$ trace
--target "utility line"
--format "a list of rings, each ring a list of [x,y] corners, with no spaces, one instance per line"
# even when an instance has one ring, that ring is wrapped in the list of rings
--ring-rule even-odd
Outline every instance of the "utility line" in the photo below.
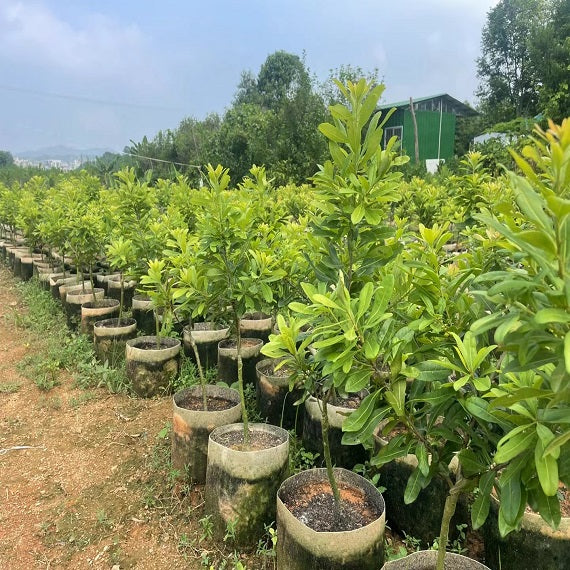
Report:
[[[172,164],[181,166],[185,166],[201,170],[201,166],[183,163],[172,161],[161,159],[150,157],[133,153],[125,152],[123,151],[121,154],[157,162]]]
[[[101,105],[120,107],[146,109],[153,109],[167,111],[183,112],[183,109],[171,107],[166,107],[162,106],[137,103],[129,103],[99,99],[81,96],[49,92],[31,89],[23,88],[15,86],[0,84],[0,90],[22,93],[43,97],[54,98],[83,102]]]

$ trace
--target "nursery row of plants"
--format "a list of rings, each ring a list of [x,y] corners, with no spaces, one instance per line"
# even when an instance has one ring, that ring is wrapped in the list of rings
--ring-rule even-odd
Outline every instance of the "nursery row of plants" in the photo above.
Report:
[[[484,157],[474,152],[463,161],[464,173],[439,184],[416,179],[404,184],[398,168],[408,160],[399,153],[395,137],[381,149],[383,116],[374,111],[383,88],[362,82],[338,84],[347,104],[331,106],[333,121],[318,128],[328,141],[330,157],[306,185],[274,188],[263,167],[253,166],[248,177],[234,185],[223,166],[206,166],[201,188],[191,189],[183,177],[151,183],[123,169],[109,188],[84,173],[63,176],[52,186],[35,176],[22,187],[0,188],[0,219],[13,246],[22,236],[27,249],[13,258],[22,277],[35,265],[41,278],[66,298],[69,324],[93,335],[99,357],[111,361],[126,352],[126,371],[133,391],[143,397],[170,393],[179,368],[180,338],[197,363],[202,385],[173,395],[173,461],[192,481],[205,482],[206,508],[220,536],[230,527],[239,548],[253,546],[266,523],[277,519],[277,564],[279,568],[382,568],[384,523],[430,542],[437,537],[440,553],[417,553],[431,569],[455,562],[457,568],[481,568],[481,563],[445,555],[451,529],[464,518],[483,534],[487,567],[563,569],[570,546],[570,523],[565,492],[570,480],[570,120],[536,132],[533,144],[514,157],[519,171],[492,178],[483,166]],[[320,453],[326,467],[287,477],[288,435],[283,426],[301,430],[306,447]],[[255,382],[262,415],[277,425],[249,423],[243,385]],[[367,473],[380,473],[385,498],[371,482],[350,469],[357,463],[367,463]],[[215,365],[222,385],[206,385],[204,369]],[[405,559],[386,563],[386,569],[415,562]],[[103,307],[112,317],[99,321]]]

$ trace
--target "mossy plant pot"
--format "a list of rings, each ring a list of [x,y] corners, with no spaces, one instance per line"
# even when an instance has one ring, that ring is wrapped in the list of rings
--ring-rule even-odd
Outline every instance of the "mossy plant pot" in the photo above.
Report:
[[[257,363],[256,368],[257,377],[256,392],[257,406],[263,418],[273,425],[277,425],[288,430],[294,429],[299,436],[302,432],[305,407],[303,405],[297,406],[293,405],[303,396],[303,389],[289,389],[291,375],[284,367],[275,372],[275,368],[279,361],[274,359],[263,359]]]
[[[192,327],[188,326],[184,327],[183,332],[184,353],[186,357],[196,364],[196,359],[192,345],[192,339],[194,340],[199,356],[201,365],[204,370],[214,368],[218,362],[218,343],[228,336],[229,328],[225,327],[216,327],[214,323],[209,322],[194,323]]]
[[[289,454],[289,433],[281,428],[267,424],[249,424],[251,443],[250,449],[243,447],[243,423],[219,427],[212,431],[209,440],[205,495],[205,510],[213,524],[214,536],[219,539],[223,539],[229,526],[234,528],[233,546],[246,550],[253,549],[265,531],[265,526],[275,520],[276,500],[277,491],[281,483],[288,476]]]
[[[237,343],[235,339],[224,339],[218,343],[218,378],[228,384],[238,381],[237,366]],[[256,338],[241,337],[241,349],[243,368],[243,378],[244,384],[251,384],[255,383],[256,377],[256,364],[261,359],[260,352],[264,342],[260,339]]]
[[[21,278],[22,274],[22,258],[24,257],[29,258],[29,248],[15,248],[14,252],[13,273],[14,277]]]
[[[512,532],[502,539],[500,535],[498,525],[498,502],[494,499],[491,503],[491,510],[487,520],[482,529],[485,547],[485,559],[491,568],[499,568],[503,570],[565,570],[570,569],[570,517],[563,517],[557,530],[553,530],[538,514],[525,512],[522,519],[520,529]]]
[[[33,257],[29,256],[25,256],[20,259],[21,263],[20,276],[23,281],[29,281],[33,276],[34,271],[33,270],[33,265],[34,261]]]
[[[404,499],[404,494],[409,478],[418,465],[416,456],[411,453],[380,466],[380,483],[387,488],[383,494],[389,516],[390,527],[397,531],[402,532],[421,540],[423,546],[428,547],[439,537],[445,503],[448,493],[448,486],[441,478],[437,477],[432,480],[430,485],[420,491],[418,496],[412,504],[405,504]],[[456,537],[458,524],[469,524],[470,519],[467,495],[461,495],[457,504],[455,513],[451,521],[449,531],[451,538]],[[381,436],[379,428],[373,435],[375,453],[388,444],[388,439]]]
[[[202,386],[193,386],[180,391],[173,395],[173,423],[171,457],[172,461],[172,468],[180,472],[180,477],[201,484],[205,483],[206,477],[209,435],[217,427],[238,422],[241,417],[240,397],[238,391],[233,389],[219,386],[207,385],[206,389],[209,403],[209,410],[202,410]],[[189,399],[196,404],[189,410]]]
[[[108,280],[112,277],[119,274],[105,272],[104,270],[96,275],[96,279],[97,287],[103,288],[105,290],[105,294],[107,297],[108,293]]]
[[[435,570],[438,552],[434,550],[426,550],[413,553],[400,559],[387,562],[382,568],[382,570]],[[444,566],[445,570],[490,570],[489,567],[477,561],[461,555],[452,553],[446,553]],[[528,566],[524,565],[517,568],[520,570],[527,570]]]
[[[141,397],[163,396],[172,392],[172,382],[179,375],[180,365],[181,340],[169,337],[141,336],[127,341],[125,355],[127,376],[131,383],[134,392]]]
[[[81,333],[93,337],[93,328],[96,321],[118,317],[119,311],[119,301],[112,299],[107,299],[103,298],[95,301],[91,300],[84,302],[81,306],[81,320],[80,329]]]
[[[99,288],[91,289],[91,286],[83,288],[80,285],[79,288],[72,288],[67,290],[65,305],[66,318],[68,327],[72,330],[77,330],[81,322],[82,304],[89,302],[103,300],[104,294],[104,290]]]
[[[329,443],[332,457],[336,466],[351,469],[357,464],[366,462],[368,454],[362,445],[342,445],[342,426],[344,420],[356,409],[329,403],[327,407],[329,426]],[[314,397],[310,397],[305,402],[305,410],[302,439],[305,449],[313,453],[318,453],[320,458],[324,457],[323,452],[321,418],[322,419],[321,402]]]
[[[240,321],[240,333],[242,337],[259,338],[266,344],[269,340],[269,336],[272,332],[273,325],[273,321],[271,316],[261,312],[246,313]]]
[[[84,288],[91,287],[90,281],[86,280],[81,280],[76,274],[62,279],[57,281],[58,293],[60,302],[64,305],[66,300],[66,297],[68,290],[73,290],[73,288]]]
[[[307,518],[306,511],[309,507],[317,518],[333,519],[337,515],[331,513],[332,493],[325,468],[304,471],[287,479],[280,487],[277,496],[277,567],[281,570],[378,570],[384,561],[384,536],[386,516],[384,502],[381,494],[369,481],[351,471],[335,468],[334,472],[341,496],[341,501],[355,511],[364,514],[370,512],[369,523],[354,530],[338,531],[318,531],[306,525]],[[330,497],[321,514],[311,503],[326,495]],[[342,513],[338,520],[343,523]]]
[[[137,282],[134,280],[123,279],[123,310],[130,310],[132,305],[132,300],[135,293]],[[107,296],[121,301],[121,280],[120,275],[110,275],[106,281],[107,285]]]
[[[156,327],[152,301],[148,296],[140,294],[134,294],[131,307],[132,309],[132,316],[136,321],[138,330],[144,335],[151,336],[156,332]]]
[[[126,341],[136,337],[137,329],[135,320],[131,318],[111,318],[102,320],[95,322],[93,329],[93,334],[95,354],[101,363],[107,362],[109,366],[115,367],[124,362]]]

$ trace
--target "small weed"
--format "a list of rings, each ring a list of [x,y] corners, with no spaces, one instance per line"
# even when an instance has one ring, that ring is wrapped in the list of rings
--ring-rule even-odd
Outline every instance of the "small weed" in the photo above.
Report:
[[[199,537],[199,541],[200,543],[207,539],[211,539],[213,535],[213,523],[211,520],[211,515],[206,515],[198,521],[201,529],[201,533]]]
[[[421,550],[421,539],[408,535],[404,530],[404,537],[403,542],[408,552],[413,552]]]
[[[276,555],[277,535],[275,528],[271,525],[265,525],[265,535],[259,539],[256,551],[256,554],[265,558],[271,558],[275,559]]]
[[[96,398],[96,394],[92,392],[85,392],[76,397],[69,398],[69,403],[70,407],[74,409],[79,407]]]
[[[289,460],[290,472],[293,474],[315,467],[317,458],[319,457],[319,453],[313,453],[305,450],[300,439],[296,435],[295,430],[289,431],[290,437],[290,451]]]
[[[226,531],[223,540],[224,542],[229,541],[233,541],[235,538],[236,532],[236,528],[238,521],[237,519],[230,519],[226,521]]]
[[[0,384],[0,393],[5,394],[13,393],[18,392],[21,387],[21,383],[3,383],[5,384]]]
[[[456,538],[450,543],[448,541],[447,551],[452,553],[463,554],[467,552],[467,548],[465,548],[467,524],[460,524],[456,526],[458,533]],[[439,546],[437,537],[432,544],[431,549],[433,550],[438,550]]]
[[[44,397],[40,398],[38,402],[40,408],[44,409],[61,410],[63,403],[61,397],[57,396],[49,397]]]
[[[109,517],[105,509],[99,509],[96,514],[97,524],[100,528],[107,529],[112,529],[114,525],[113,521]]]

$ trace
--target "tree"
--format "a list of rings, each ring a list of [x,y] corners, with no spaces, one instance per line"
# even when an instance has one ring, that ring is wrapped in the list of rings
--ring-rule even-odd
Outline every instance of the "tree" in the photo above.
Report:
[[[343,84],[347,84],[348,80],[356,84],[362,77],[373,87],[382,83],[382,78],[379,77],[379,71],[376,67],[370,71],[365,71],[359,66],[354,66],[350,64],[341,64],[339,67],[329,70],[328,78],[319,85],[319,92],[327,107],[339,103],[345,103],[342,94],[337,87],[335,80],[339,81]]]
[[[478,76],[481,81],[477,94],[480,98],[481,106],[491,124],[500,121],[507,121],[520,116],[532,116],[536,114],[538,101],[536,78],[529,55],[529,47],[532,38],[544,24],[547,11],[547,4],[545,0],[502,0],[488,13],[487,21],[483,30],[481,44],[482,56],[477,60]]]
[[[11,153],[7,151],[0,151],[0,167],[9,166],[11,165],[15,162]]]
[[[552,0],[550,16],[547,24],[536,32],[530,43],[529,51],[534,73],[538,80],[539,110],[547,117],[558,123],[570,114],[570,0]]]

